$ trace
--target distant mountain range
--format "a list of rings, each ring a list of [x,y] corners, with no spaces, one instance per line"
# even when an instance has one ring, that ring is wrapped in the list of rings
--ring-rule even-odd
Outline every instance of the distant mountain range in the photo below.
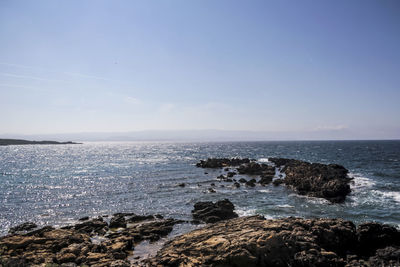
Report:
[[[264,141],[287,140],[353,140],[388,139],[377,136],[371,136],[366,133],[356,134],[348,129],[340,129],[334,130],[314,130],[299,132],[291,132],[243,131],[219,130],[152,130],[128,132],[97,132],[75,133],[24,135],[6,134],[0,135],[1,138],[25,139],[32,140],[52,140],[61,141],[65,140],[84,141]],[[391,139],[396,139],[395,137]]]

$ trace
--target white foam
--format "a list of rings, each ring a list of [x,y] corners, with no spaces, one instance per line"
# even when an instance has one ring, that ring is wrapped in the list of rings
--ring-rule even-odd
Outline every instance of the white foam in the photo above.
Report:
[[[268,189],[260,189],[262,190],[257,190],[258,192],[265,193],[269,193],[272,191]]]
[[[282,205],[277,205],[277,207],[282,208],[294,208],[294,206],[286,204]]]
[[[305,199],[308,202],[315,204],[323,204],[325,205],[330,203],[329,201],[323,198],[312,197],[304,195],[299,195],[295,193],[291,193],[293,194],[289,194],[289,197],[293,197]]]
[[[376,183],[371,179],[363,176],[360,175],[362,174],[354,173],[349,173],[349,176],[354,178],[353,183],[350,184],[351,189],[354,191],[358,191],[373,187]]]
[[[244,209],[238,208],[234,211],[241,217],[255,215],[256,215],[256,209]]]
[[[261,158],[257,160],[260,162],[269,162],[269,159],[267,158]]]

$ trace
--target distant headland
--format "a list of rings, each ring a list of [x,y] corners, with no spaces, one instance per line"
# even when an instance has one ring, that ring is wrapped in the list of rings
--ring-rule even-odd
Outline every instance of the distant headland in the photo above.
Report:
[[[51,141],[33,141],[18,139],[0,139],[0,146],[15,145],[43,145],[52,144],[50,145],[59,144],[82,144],[80,143],[69,141],[65,142]]]

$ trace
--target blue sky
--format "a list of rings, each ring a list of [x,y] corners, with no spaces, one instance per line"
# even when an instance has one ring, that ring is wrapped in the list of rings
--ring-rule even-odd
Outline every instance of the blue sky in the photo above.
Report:
[[[280,132],[322,132],[327,131],[348,132],[347,138],[400,138],[400,1],[234,1],[230,0],[174,1],[14,1],[2,0],[0,4],[0,133],[33,134],[87,132],[117,132],[159,129],[163,130],[208,129]]]

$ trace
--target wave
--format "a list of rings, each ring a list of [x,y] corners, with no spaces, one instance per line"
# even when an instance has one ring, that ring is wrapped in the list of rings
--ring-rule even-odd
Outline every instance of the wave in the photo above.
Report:
[[[352,191],[359,191],[364,190],[367,188],[372,188],[375,184],[376,186],[376,182],[369,178],[365,177],[358,173],[349,173],[349,176],[353,178],[354,178],[353,183],[350,184]]]
[[[296,207],[291,205],[285,204],[281,205],[276,205],[277,207],[282,208],[294,208]]]
[[[272,191],[268,189],[260,189],[262,190],[257,190],[258,192],[263,193],[269,193]]]
[[[400,192],[392,191],[388,191],[386,192],[378,190],[373,190],[373,193],[379,197],[387,200],[389,199],[390,200],[400,203]]]
[[[260,162],[269,162],[269,159],[267,158],[261,158],[257,160]]]

